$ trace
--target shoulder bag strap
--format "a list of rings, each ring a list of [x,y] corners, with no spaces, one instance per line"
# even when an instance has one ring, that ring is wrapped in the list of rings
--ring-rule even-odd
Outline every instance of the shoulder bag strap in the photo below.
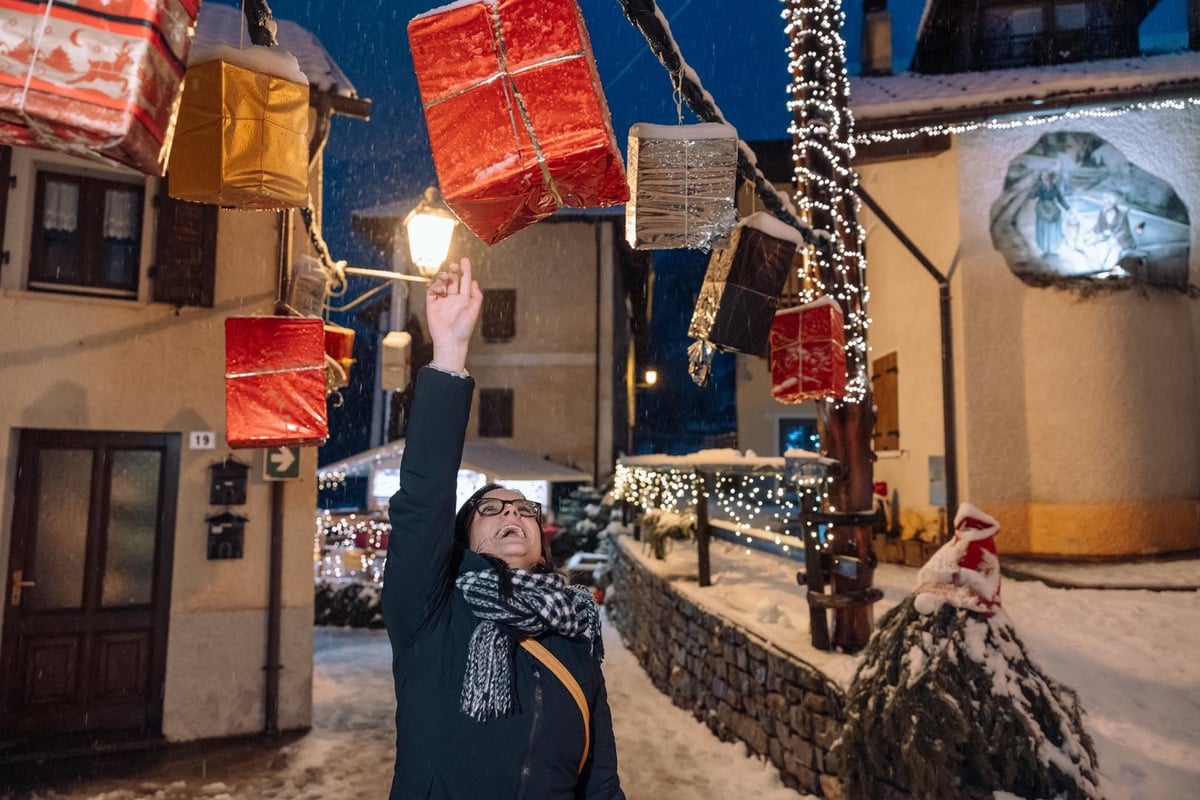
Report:
[[[575,701],[581,713],[584,726],[585,740],[585,745],[578,769],[581,774],[590,751],[590,714],[587,702],[582,689],[577,681],[565,665],[544,646],[535,640],[527,638],[520,641],[520,645],[554,673],[570,694]]]

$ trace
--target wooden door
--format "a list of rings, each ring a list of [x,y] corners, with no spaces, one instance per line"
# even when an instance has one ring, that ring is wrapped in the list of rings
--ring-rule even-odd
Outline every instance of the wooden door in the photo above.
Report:
[[[180,442],[179,434],[41,430],[21,430],[19,442],[12,535],[0,662],[0,743],[5,749],[31,747],[75,740],[99,741],[160,736]]]

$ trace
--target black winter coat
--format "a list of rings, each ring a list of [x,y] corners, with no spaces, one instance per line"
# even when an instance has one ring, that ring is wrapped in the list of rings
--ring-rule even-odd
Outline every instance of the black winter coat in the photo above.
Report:
[[[602,672],[586,641],[550,634],[538,639],[569,669],[579,683],[590,705],[592,750],[582,773],[577,771],[585,740],[579,707],[555,675],[522,648],[515,648],[515,691],[518,710],[509,717],[481,723],[470,719],[459,707],[469,640],[478,622],[454,581],[460,573],[492,568],[488,562],[473,552],[462,553],[460,564],[452,543],[457,480],[474,382],[426,367],[418,373],[401,470],[401,485],[390,504],[391,532],[382,597],[383,613],[392,648],[396,698],[397,753],[390,800],[449,798],[456,800],[561,800],[571,799],[622,800],[610,714]]]

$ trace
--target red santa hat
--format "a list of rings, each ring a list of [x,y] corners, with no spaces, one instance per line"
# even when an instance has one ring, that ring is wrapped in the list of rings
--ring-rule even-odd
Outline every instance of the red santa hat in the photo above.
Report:
[[[969,503],[962,503],[954,519],[955,535],[934,554],[918,573],[916,607],[923,613],[931,613],[945,602],[956,607],[991,615],[1000,604],[1000,571],[994,538],[1001,529],[998,521]]]

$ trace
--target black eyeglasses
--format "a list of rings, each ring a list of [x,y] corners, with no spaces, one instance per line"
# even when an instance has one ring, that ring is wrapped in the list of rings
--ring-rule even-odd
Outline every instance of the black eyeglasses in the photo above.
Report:
[[[505,499],[490,497],[485,497],[473,501],[473,507],[481,516],[491,516],[500,514],[506,505],[511,504],[520,516],[541,519],[542,507],[540,503],[523,498]]]

